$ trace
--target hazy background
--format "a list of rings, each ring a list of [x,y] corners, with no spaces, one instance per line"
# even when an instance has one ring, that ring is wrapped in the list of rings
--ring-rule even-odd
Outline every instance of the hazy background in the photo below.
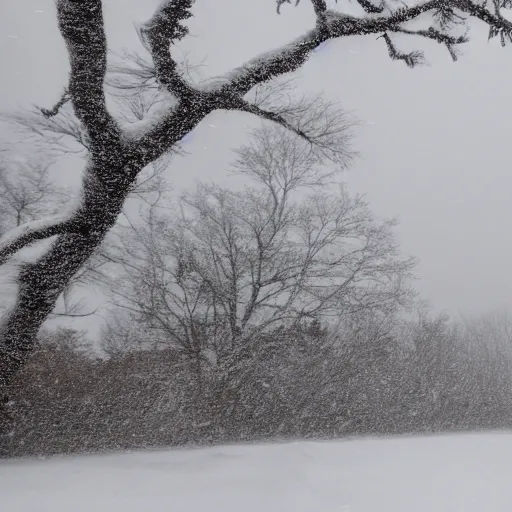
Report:
[[[509,270],[512,245],[509,226],[512,218],[509,120],[512,115],[510,89],[512,46],[502,49],[497,40],[487,44],[486,29],[477,25],[469,45],[465,45],[459,63],[452,63],[448,53],[431,42],[416,39],[409,42],[425,49],[431,66],[413,70],[389,59],[384,43],[373,36],[348,38],[330,42],[315,54],[299,74],[302,88],[325,92],[362,120],[354,141],[362,156],[344,176],[352,191],[366,193],[373,210],[381,216],[399,216],[401,223],[398,229],[404,253],[420,257],[418,291],[436,307],[454,313],[483,312],[509,306],[512,274]],[[14,109],[34,103],[50,107],[58,100],[67,79],[66,52],[56,26],[54,0],[0,0],[0,110]],[[261,52],[288,41],[315,23],[308,2],[296,9],[285,5],[281,17],[275,14],[275,0],[197,0],[194,10],[197,16],[190,21],[191,34],[182,44],[192,61],[205,63],[202,74],[217,75]],[[193,134],[189,156],[175,160],[169,174],[176,188],[189,186],[199,179],[230,180],[225,175],[232,156],[230,150],[244,141],[244,125],[255,121],[242,114],[215,113],[207,118]],[[159,0],[103,0],[110,48],[140,48],[133,23],[146,20]],[[78,183],[81,163],[68,159],[58,165],[59,180],[72,186]],[[14,140],[7,129],[0,138]]]

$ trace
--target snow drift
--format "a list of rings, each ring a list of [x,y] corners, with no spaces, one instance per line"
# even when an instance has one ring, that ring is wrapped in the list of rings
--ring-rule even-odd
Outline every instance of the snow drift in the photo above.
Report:
[[[139,512],[143,510],[154,512],[197,512],[202,511],[243,512],[335,512],[496,512],[512,510],[510,479],[512,472],[512,434],[473,434],[468,435],[332,442],[300,442],[279,444],[218,447],[214,448],[77,457],[60,457],[47,460],[0,460],[0,488],[1,510],[7,512]]]

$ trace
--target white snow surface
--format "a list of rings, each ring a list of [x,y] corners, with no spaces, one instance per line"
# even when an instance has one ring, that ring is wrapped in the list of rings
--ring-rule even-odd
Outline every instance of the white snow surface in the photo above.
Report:
[[[485,434],[327,442],[298,442],[278,444],[233,446],[92,456],[58,457],[46,460],[0,460],[0,509],[4,512],[170,512],[335,512],[510,512],[512,508],[512,434]]]

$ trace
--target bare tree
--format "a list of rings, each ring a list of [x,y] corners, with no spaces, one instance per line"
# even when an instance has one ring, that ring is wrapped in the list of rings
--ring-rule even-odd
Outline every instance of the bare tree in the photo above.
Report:
[[[50,215],[56,212],[68,198],[66,191],[55,184],[50,175],[51,159],[39,156],[38,160],[31,158],[22,159],[8,158],[0,161],[0,235],[25,223],[46,215]]]
[[[379,311],[388,314],[407,304],[411,296],[407,281],[415,260],[400,257],[393,233],[394,221],[376,221],[361,196],[351,198],[341,186],[338,193],[329,192],[324,186],[331,175],[319,158],[311,154],[306,143],[281,128],[264,127],[255,133],[253,141],[239,150],[235,169],[253,178],[257,184],[238,193],[210,184],[201,184],[194,193],[183,196],[177,213],[171,215],[151,209],[142,217],[143,223],[121,233],[114,257],[125,269],[110,282],[110,290],[116,304],[131,313],[135,321],[146,327],[146,346],[155,348],[155,342],[180,349],[199,365],[203,362],[232,366],[252,350],[260,335],[280,327],[290,328],[306,319],[340,318],[362,311]],[[336,142],[328,147],[332,150],[340,149],[343,117],[337,116]],[[307,187],[313,190],[305,199],[297,198],[297,191]]]
[[[296,70],[304,64],[314,49],[327,40],[346,36],[376,34],[382,36],[392,58],[403,60],[409,67],[421,63],[421,52],[402,53],[393,45],[392,34],[401,33],[430,39],[446,46],[455,59],[457,45],[467,40],[460,32],[466,25],[468,16],[477,18],[489,26],[491,36],[500,36],[503,43],[512,36],[512,23],[502,16],[501,9],[509,7],[509,0],[499,0],[488,5],[480,0],[420,0],[407,4],[384,1],[377,5],[370,0],[357,0],[362,9],[360,17],[348,16],[327,8],[326,0],[310,0],[317,20],[311,30],[284,47],[257,57],[219,79],[206,85],[196,86],[183,78],[171,51],[172,45],[188,34],[183,22],[191,16],[192,0],[162,0],[151,19],[140,26],[141,39],[151,55],[159,87],[168,98],[150,118],[133,129],[128,129],[114,117],[107,106],[104,89],[107,51],[101,0],[56,0],[59,29],[67,45],[71,69],[68,86],[62,98],[53,109],[41,112],[47,117],[55,116],[63,104],[70,101],[87,141],[87,162],[83,174],[80,201],[72,213],[28,223],[7,234],[0,243],[0,262],[4,262],[17,251],[39,240],[56,237],[48,251],[35,263],[26,265],[18,275],[19,291],[16,304],[3,321],[0,330],[0,378],[3,387],[16,374],[34,348],[35,336],[73,275],[83,266],[115,223],[134,182],[143,168],[166,153],[210,113],[218,109],[251,113],[284,126],[309,142],[313,151],[322,146],[314,132],[304,131],[294,116],[264,109],[244,98],[254,87]],[[406,23],[428,14],[426,29],[409,29]],[[277,0],[278,8],[286,1]]]

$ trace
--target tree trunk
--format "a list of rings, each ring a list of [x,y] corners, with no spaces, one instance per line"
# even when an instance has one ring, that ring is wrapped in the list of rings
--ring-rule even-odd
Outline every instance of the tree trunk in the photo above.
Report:
[[[59,297],[75,274],[85,263],[101,243],[121,212],[132,183],[136,177],[138,170],[121,158],[116,170],[92,161],[84,171],[82,202],[72,217],[78,227],[77,233],[64,234],[59,236],[48,251],[35,263],[25,264],[21,267],[17,281],[19,285],[17,301],[0,326],[0,397],[5,396],[6,390],[13,378],[22,367],[36,347],[36,340],[39,329],[53,309]]]

